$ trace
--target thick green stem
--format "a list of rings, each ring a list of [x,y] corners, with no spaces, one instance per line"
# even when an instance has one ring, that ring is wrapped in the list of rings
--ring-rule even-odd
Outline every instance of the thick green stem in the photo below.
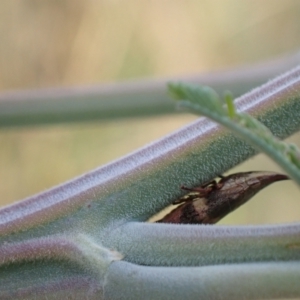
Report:
[[[111,235],[107,236],[105,243],[121,252],[125,260],[137,264],[153,266],[198,266],[248,262],[271,261],[291,261],[300,259],[300,224],[265,226],[242,226],[238,227],[230,226],[194,225],[175,225],[165,224],[161,226],[157,224],[145,223],[129,223],[116,229]]]
[[[299,283],[300,275],[300,262],[294,262],[282,263],[284,262],[252,264],[228,265],[187,268],[182,267],[178,268],[174,267],[152,267],[138,266],[124,262],[115,262],[110,267],[106,280],[106,284],[104,290],[105,299],[116,299],[120,300],[125,299],[142,299],[146,300],[153,299],[164,299],[168,300],[181,299],[226,300],[295,298],[300,297],[300,287]]]
[[[97,236],[102,236],[104,231],[98,231],[99,227],[116,226],[128,221],[135,220],[144,221],[182,194],[179,187],[183,184],[191,186],[207,181],[243,161],[255,153],[251,147],[221,127],[204,118],[200,119],[163,139],[117,161],[89,173],[72,181],[0,211],[0,234],[4,236],[13,232],[22,231],[25,236],[40,235],[57,233],[72,225],[74,229],[92,231]],[[277,137],[284,138],[300,129],[300,125],[300,87],[298,83],[300,70],[294,69],[237,100],[237,105],[240,110],[252,113],[268,126]],[[20,236],[15,235],[11,238],[18,240]],[[48,224],[47,228],[40,225]]]
[[[0,274],[2,298],[16,299],[37,298],[62,298],[82,296],[83,291],[92,297],[111,299],[167,299],[262,299],[300,296],[299,241],[299,224],[270,227],[217,227],[130,223],[132,221],[144,221],[180,195],[181,184],[192,186],[210,179],[243,161],[255,153],[252,148],[224,129],[205,118],[201,118],[190,125],[124,158],[0,211],[0,256],[3,260]],[[284,138],[300,129],[300,94],[299,77],[300,69],[295,69],[237,100],[238,109],[256,115],[277,137]],[[153,267],[138,266],[124,261],[115,261],[125,254],[124,260],[157,266]],[[194,265],[202,267],[160,267],[165,266],[189,266]],[[116,259],[114,249],[121,252]],[[37,257],[28,250],[37,251]],[[245,261],[253,263],[236,265]],[[19,286],[24,294],[19,293]]]

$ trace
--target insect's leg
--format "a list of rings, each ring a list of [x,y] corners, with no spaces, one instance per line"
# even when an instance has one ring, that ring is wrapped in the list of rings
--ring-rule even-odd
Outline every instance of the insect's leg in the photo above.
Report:
[[[184,190],[189,191],[190,193],[174,201],[173,204],[178,204],[192,200],[194,197],[195,199],[195,195],[197,195],[197,197],[203,197],[210,193],[213,189],[218,188],[218,184],[215,179],[210,181],[203,184],[199,187],[191,188],[189,188],[185,186],[181,186],[181,189]]]
[[[178,199],[177,199],[171,203],[174,205],[180,204],[186,202],[191,201],[191,196],[190,198],[189,194],[188,194],[184,196]]]
[[[200,188],[204,188],[210,185],[214,186],[215,185],[217,184],[216,180],[211,180],[207,182],[206,182],[200,186],[202,187]]]
[[[184,190],[192,192],[197,192],[205,195],[205,193],[206,195],[208,191],[206,191],[210,189],[206,187],[207,188],[203,188],[203,186],[199,187],[191,188],[189,188],[185,186],[181,186],[181,189]]]

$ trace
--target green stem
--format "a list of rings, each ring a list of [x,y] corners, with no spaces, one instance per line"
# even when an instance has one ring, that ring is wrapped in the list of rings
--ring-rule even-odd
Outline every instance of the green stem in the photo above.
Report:
[[[300,224],[286,225],[260,226],[244,226],[236,227],[232,226],[190,225],[175,225],[165,224],[161,226],[157,224],[145,223],[128,223],[118,228],[104,241],[109,247],[113,247],[123,254],[125,260],[136,264],[154,266],[196,266],[213,265],[234,263],[268,261],[287,261],[300,260]]]
[[[300,275],[300,262],[284,262],[252,264],[228,265],[189,268],[179,267],[152,267],[138,266],[124,262],[114,262],[110,267],[106,280],[106,284],[104,288],[104,299],[142,299],[146,300],[151,299],[161,299],[163,294],[163,299],[170,300],[180,299],[227,300],[254,299],[263,299],[294,298],[300,297],[300,287],[299,283]]]
[[[3,237],[11,233],[20,231],[25,236],[38,236],[60,232],[72,224],[73,228],[88,230],[119,225],[127,221],[136,220],[144,221],[181,195],[180,186],[183,184],[193,186],[211,179],[229,169],[253,155],[255,151],[250,146],[219,126],[204,118],[200,119],[161,140],[119,160],[50,190],[30,198],[13,206],[3,209],[0,213],[0,232]],[[298,130],[300,126],[300,102],[299,69],[295,69],[238,99],[237,106],[239,110],[251,113],[260,119],[277,137],[284,138]],[[95,235],[102,236],[104,231],[97,230]],[[19,235],[13,235],[12,239],[20,239]],[[47,228],[41,224],[48,224]]]
[[[300,57],[298,53],[287,56],[251,66],[242,67],[218,72],[178,78],[168,78],[160,80],[142,80],[134,82],[100,85],[91,87],[61,88],[55,88],[38,90],[14,92],[8,92],[0,94],[0,127],[50,124],[61,122],[74,122],[109,119],[115,118],[130,117],[153,115],[170,113],[174,113],[174,105],[170,100],[166,92],[166,83],[170,81],[183,81],[212,86],[217,92],[222,93],[226,90],[230,89],[235,97],[239,96],[258,85],[300,63]]]

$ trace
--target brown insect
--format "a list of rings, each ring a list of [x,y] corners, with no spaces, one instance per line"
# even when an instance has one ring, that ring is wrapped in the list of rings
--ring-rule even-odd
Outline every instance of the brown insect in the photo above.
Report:
[[[218,182],[215,180],[208,182],[198,187],[193,188],[181,187],[184,190],[190,191],[189,193],[178,199],[173,202],[174,205],[181,204],[157,222],[168,223],[195,224],[214,224],[224,217],[229,213],[233,211],[253,197],[258,192],[273,182],[290,179],[285,175],[272,172],[256,171],[254,172],[245,172],[232,174],[228,176],[218,176],[221,178]]]

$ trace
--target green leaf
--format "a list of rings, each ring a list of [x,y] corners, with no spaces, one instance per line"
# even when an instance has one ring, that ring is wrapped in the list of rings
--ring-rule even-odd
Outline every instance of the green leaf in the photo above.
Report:
[[[223,107],[218,95],[212,88],[205,86],[201,87],[201,86],[189,84],[179,83],[169,83],[168,87],[171,94],[178,100],[183,100],[187,99],[196,106],[199,105],[199,99],[201,99],[201,103],[203,103],[205,108],[209,110],[214,111],[221,115],[226,115],[226,112]]]
[[[296,146],[281,141],[276,138],[266,126],[251,116],[245,113],[238,113],[235,109],[232,98],[228,93],[225,97],[227,106],[227,110],[224,109],[223,102],[217,94],[211,89],[205,86],[204,87],[192,84],[177,83],[173,83],[168,85],[172,93],[177,95],[177,99],[182,99],[179,106],[187,108],[198,114],[204,115],[223,125],[250,143],[255,148],[265,153],[279,165],[300,185],[300,151]]]

